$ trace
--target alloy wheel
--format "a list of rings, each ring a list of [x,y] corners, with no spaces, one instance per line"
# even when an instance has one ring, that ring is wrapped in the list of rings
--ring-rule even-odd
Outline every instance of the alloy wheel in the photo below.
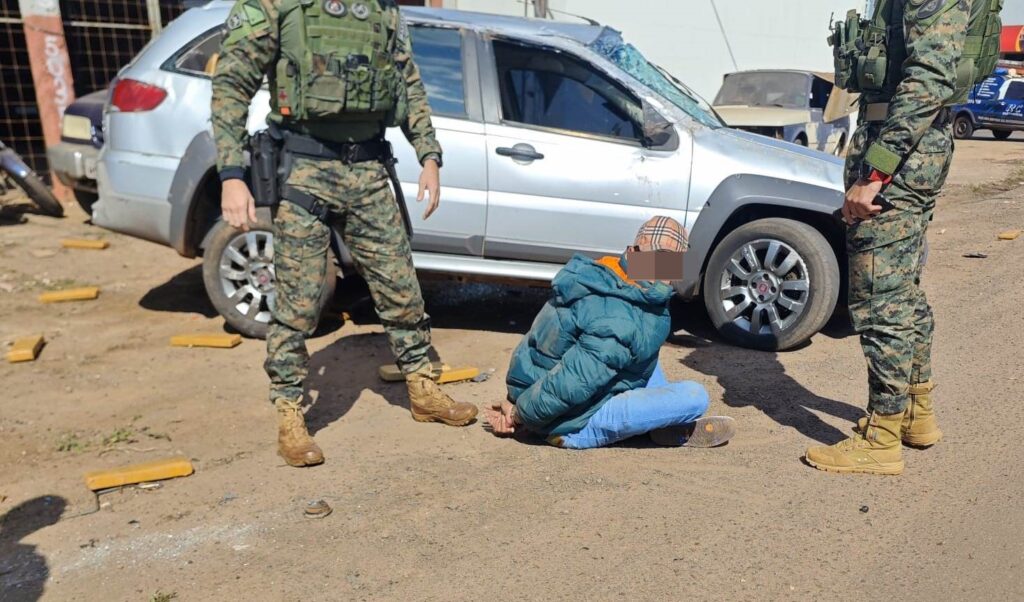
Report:
[[[221,255],[218,274],[223,291],[237,312],[252,320],[269,324],[276,297],[273,245],[273,234],[266,231],[251,231],[240,233],[231,239]]]
[[[753,335],[778,335],[795,324],[808,306],[810,291],[810,277],[805,261],[793,247],[779,240],[767,239],[758,239],[746,243],[733,253],[721,275],[718,295],[726,316],[732,323]]]

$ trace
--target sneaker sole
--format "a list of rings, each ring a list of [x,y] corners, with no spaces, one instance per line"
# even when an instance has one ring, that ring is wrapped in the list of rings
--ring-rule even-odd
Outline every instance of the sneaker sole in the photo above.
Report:
[[[901,475],[904,469],[904,462],[880,464],[868,467],[841,467],[816,463],[805,456],[804,460],[810,465],[815,468],[822,471],[840,474],[867,474],[890,475]]]
[[[447,425],[460,427],[465,426],[472,422],[476,418],[475,414],[467,419],[459,420],[450,420],[431,414],[419,414],[414,411],[411,411],[413,419],[418,422],[440,422]]]
[[[704,448],[716,447],[726,443],[734,436],[736,431],[734,418],[724,416],[708,416],[700,418],[694,423],[693,431],[685,442],[680,443],[689,428],[684,426],[659,429],[650,433],[651,440],[656,444],[662,446]]]

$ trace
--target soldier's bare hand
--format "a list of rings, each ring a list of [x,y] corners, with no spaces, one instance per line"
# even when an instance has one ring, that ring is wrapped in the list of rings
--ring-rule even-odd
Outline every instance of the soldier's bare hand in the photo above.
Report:
[[[417,202],[423,202],[425,193],[429,195],[429,201],[423,216],[424,220],[428,219],[435,211],[438,208],[440,200],[440,188],[439,167],[436,161],[432,159],[427,159],[424,163],[419,182],[419,189],[417,197]]]
[[[254,225],[257,220],[254,200],[245,182],[240,179],[228,179],[222,183],[222,216],[233,228],[240,228],[245,231],[250,230],[250,224]]]
[[[883,208],[873,202],[881,190],[882,182],[875,182],[864,179],[860,179],[850,187],[846,194],[842,212],[843,217],[847,224],[852,225],[858,221],[868,220],[877,215]]]

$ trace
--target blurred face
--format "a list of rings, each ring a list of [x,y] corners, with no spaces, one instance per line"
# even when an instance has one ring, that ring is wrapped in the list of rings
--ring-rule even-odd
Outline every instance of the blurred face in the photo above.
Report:
[[[634,244],[627,252],[627,275],[634,280],[642,280],[667,282],[683,279],[683,254],[686,249],[687,236],[685,229],[676,221],[670,218],[659,216],[649,220],[639,230],[634,240]]]

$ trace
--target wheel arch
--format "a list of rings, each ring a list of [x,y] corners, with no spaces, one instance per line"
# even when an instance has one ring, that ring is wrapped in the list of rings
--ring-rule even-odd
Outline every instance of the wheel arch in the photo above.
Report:
[[[691,298],[700,294],[704,275],[713,252],[723,238],[740,226],[758,219],[771,218],[784,218],[808,224],[823,235],[835,253],[842,277],[841,281],[845,283],[846,257],[844,229],[842,224],[832,213],[843,205],[844,192],[815,185],[762,176],[746,175],[735,175],[723,181],[710,197],[693,226],[690,236],[690,249],[684,260],[684,271],[688,276],[677,289],[682,298]]]

